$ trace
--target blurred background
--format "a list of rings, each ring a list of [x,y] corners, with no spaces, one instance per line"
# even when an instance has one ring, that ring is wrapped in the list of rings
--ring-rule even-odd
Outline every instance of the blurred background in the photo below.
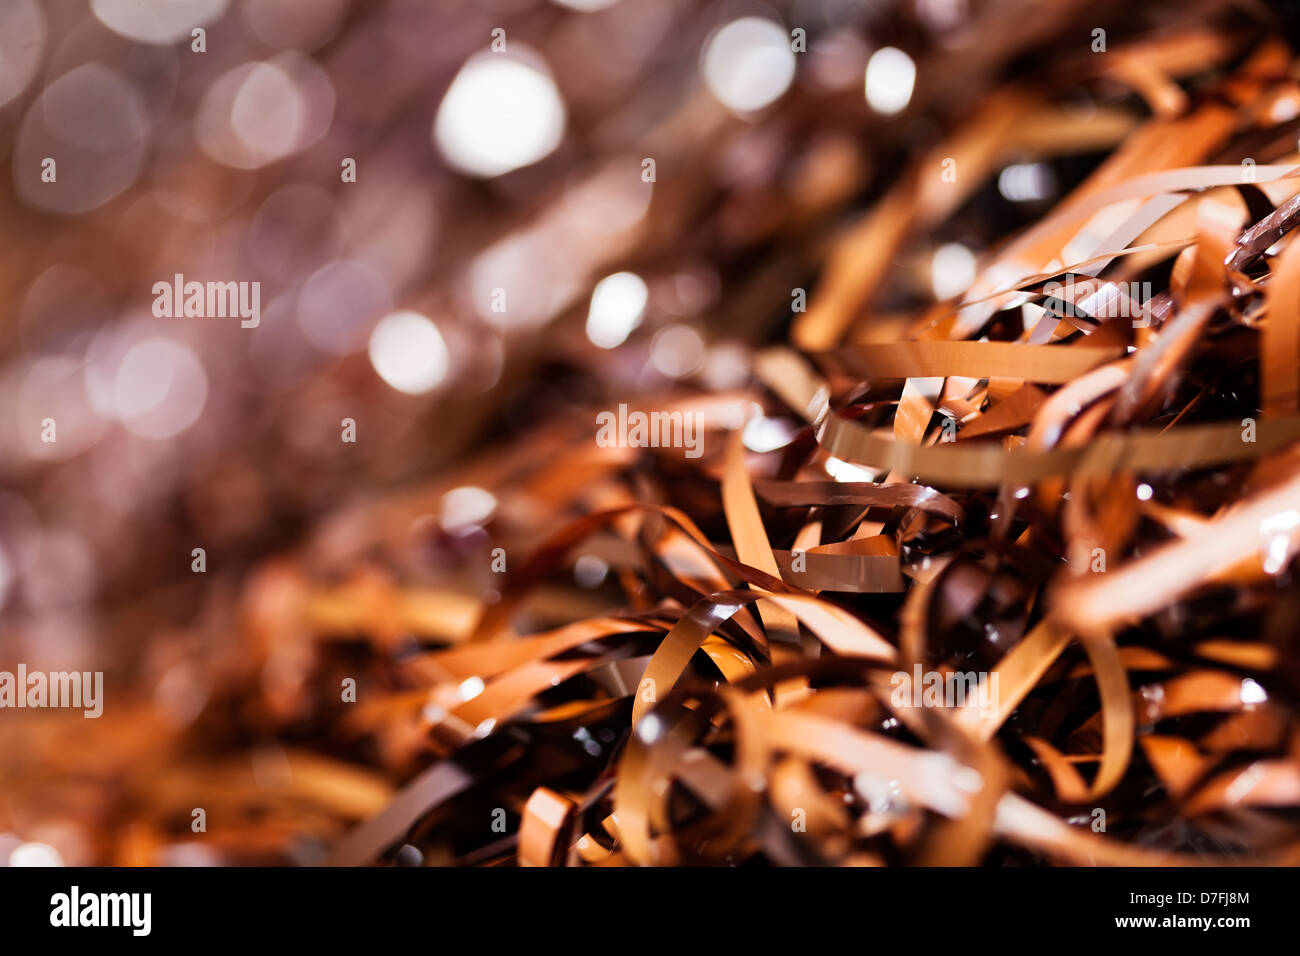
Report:
[[[362,558],[413,582],[436,582],[441,619],[471,621],[489,578],[465,560],[489,547],[483,524],[504,503],[455,472],[483,448],[504,449],[575,409],[743,388],[754,347],[787,338],[798,289],[815,299],[819,267],[837,236],[996,89],[1025,77],[1052,87],[1055,129],[1088,130],[1057,157],[1049,144],[964,187],[962,207],[904,241],[873,304],[871,323],[958,294],[973,280],[977,253],[1049,208],[1146,114],[1133,89],[1096,78],[1089,47],[1094,26],[1111,42],[1203,26],[1219,30],[1208,59],[1229,60],[1277,25],[1262,4],[1175,0],[1142,4],[1065,0],[721,0],[0,0],[0,666],[107,671],[110,694],[141,687],[161,715],[182,726],[210,702],[219,672],[196,666],[194,649],[231,647],[249,571],[274,555],[296,552],[322,580],[343,580]],[[189,281],[260,282],[261,324],[245,329],[237,318],[156,317],[152,287],[180,273]],[[4,749],[6,775],[20,776],[26,740]],[[91,848],[65,839],[60,852],[73,861],[97,858]],[[754,434],[746,440],[758,452],[790,437]],[[194,573],[194,548],[204,548],[205,572]],[[345,418],[354,421],[356,442],[342,441]]]

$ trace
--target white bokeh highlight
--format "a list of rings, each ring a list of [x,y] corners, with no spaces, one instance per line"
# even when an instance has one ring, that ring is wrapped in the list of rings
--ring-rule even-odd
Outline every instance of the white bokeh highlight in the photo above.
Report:
[[[596,346],[603,349],[612,349],[622,344],[641,322],[648,299],[648,288],[640,276],[630,272],[620,272],[602,279],[593,290],[586,327],[587,338]]]
[[[878,113],[887,116],[896,114],[905,109],[911,100],[916,78],[916,67],[914,61],[902,50],[892,47],[885,47],[876,51],[868,61],[865,78],[865,95],[869,106]]]
[[[441,502],[441,512],[439,520],[441,527],[450,533],[456,533],[480,526],[489,520],[497,508],[498,503],[496,497],[489,491],[477,486],[462,486],[444,493]]]
[[[959,243],[948,243],[936,249],[931,260],[931,283],[936,299],[943,300],[959,295],[971,286],[976,276],[977,262],[971,250]]]
[[[449,350],[441,333],[428,317],[412,311],[399,311],[384,317],[373,330],[369,344],[369,358],[376,372],[390,387],[407,394],[418,395],[433,390],[445,380],[450,366]]]
[[[558,89],[540,57],[512,45],[512,54],[483,52],[470,58],[455,77],[437,112],[432,133],[435,144],[447,161],[461,172],[489,179],[537,162],[555,150],[563,136],[567,111]]]
[[[744,17],[731,22],[716,32],[708,41],[703,57],[702,70],[706,84],[715,97],[731,110],[742,114],[759,110],[778,99],[790,86],[795,73],[795,58],[789,34],[777,23],[761,17]]]

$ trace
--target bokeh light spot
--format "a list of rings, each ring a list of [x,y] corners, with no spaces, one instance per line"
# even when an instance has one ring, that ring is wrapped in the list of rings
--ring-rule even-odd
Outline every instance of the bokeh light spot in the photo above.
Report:
[[[456,76],[438,110],[433,129],[433,139],[446,160],[462,172],[488,179],[537,162],[551,153],[562,139],[566,115],[564,103],[549,72],[535,55],[522,58],[493,53],[481,53],[471,58]]]
[[[444,338],[431,320],[415,311],[400,311],[384,317],[376,326],[369,341],[369,357],[376,372],[391,387],[408,394],[423,394],[443,383],[449,369],[450,357]]]
[[[791,48],[791,38],[781,26],[770,20],[758,17],[745,17],[727,24],[710,38],[703,58],[703,74],[710,91],[726,106],[736,112],[749,112],[761,109],[778,99],[789,87],[795,74],[795,55]]]

